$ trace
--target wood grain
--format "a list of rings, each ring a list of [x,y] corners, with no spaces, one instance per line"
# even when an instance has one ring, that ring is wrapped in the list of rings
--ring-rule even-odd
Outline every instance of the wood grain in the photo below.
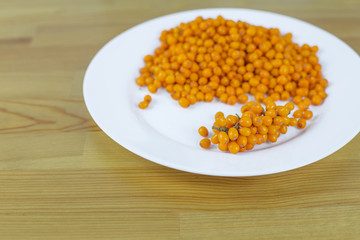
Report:
[[[356,0],[307,1],[303,0],[297,2],[280,0],[269,1],[227,0],[190,1],[140,0],[105,1],[35,0],[1,0],[0,5],[0,143],[0,239],[204,239],[360,239],[360,149],[360,135],[335,153],[311,165],[291,171],[273,175],[245,178],[226,178],[198,175],[179,171],[158,165],[129,152],[106,136],[91,119],[83,102],[82,83],[86,68],[95,53],[108,41],[123,31],[146,20],[174,12],[206,7],[232,7],[251,8],[276,12],[301,19],[323,28],[339,37],[360,53],[360,2]]]

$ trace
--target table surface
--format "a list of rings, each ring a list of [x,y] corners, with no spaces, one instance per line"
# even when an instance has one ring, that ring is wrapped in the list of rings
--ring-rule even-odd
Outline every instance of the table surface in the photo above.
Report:
[[[48,1],[2,0],[0,6],[0,132],[0,239],[249,239],[360,239],[360,135],[335,153],[311,165],[287,172],[271,175],[246,178],[227,178],[198,175],[174,170],[155,164],[128,151],[113,141],[98,128],[88,113],[83,100],[82,91],[83,76],[87,66],[94,55],[105,43],[125,30],[146,20],[178,11],[210,7],[232,7],[261,9],[291,16],[314,24],[341,38],[356,51],[360,52],[360,0],[305,1],[254,1],[242,0],[202,1],[184,0],[175,2],[162,0],[85,1],[57,0]]]

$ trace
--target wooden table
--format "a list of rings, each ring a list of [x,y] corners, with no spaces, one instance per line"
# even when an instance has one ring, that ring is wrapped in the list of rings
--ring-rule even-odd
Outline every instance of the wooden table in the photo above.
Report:
[[[334,34],[350,45],[355,51],[360,52],[360,2],[356,0],[306,1],[230,1],[201,1],[185,0],[174,2],[162,0],[143,1],[133,0],[112,1],[89,0],[56,0],[48,1],[2,0],[0,4],[0,135],[0,239],[239,239],[360,239],[360,135],[356,137],[342,149],[320,161],[300,169],[273,175],[245,178],[227,178],[197,175],[166,168],[139,157],[114,142],[95,125],[85,107],[82,95],[82,83],[85,70],[95,53],[108,41],[123,31],[146,20],[177,11],[209,7],[237,7],[267,10],[295,17],[312,23]]]

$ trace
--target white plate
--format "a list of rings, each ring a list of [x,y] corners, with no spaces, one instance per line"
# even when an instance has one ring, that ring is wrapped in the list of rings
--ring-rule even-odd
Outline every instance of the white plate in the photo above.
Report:
[[[177,13],[157,18],[131,28],[113,39],[98,52],[91,62],[86,72],[83,86],[85,102],[91,115],[100,128],[115,141],[129,150],[149,160],[172,168],[195,173],[220,176],[251,176],[275,173],[293,169],[312,163],[325,157],[339,149],[352,139],[360,130],[360,111],[358,111],[360,83],[359,79],[360,59],[357,53],[339,39],[327,32],[315,26],[293,18],[269,12],[245,9],[204,9]],[[318,56],[323,69],[323,73],[330,83],[326,90],[328,97],[320,107],[313,108],[314,116],[304,131],[292,128],[274,144],[264,144],[256,146],[254,150],[234,155],[220,152],[215,146],[209,150],[202,150],[198,144],[201,139],[197,131],[202,124],[210,129],[213,121],[213,115],[220,110],[227,114],[239,113],[241,105],[229,106],[216,101],[211,103],[197,103],[186,109],[181,108],[164,89],[153,95],[153,100],[147,110],[140,110],[137,105],[147,93],[147,89],[141,89],[134,83],[139,70],[143,65],[143,57],[147,54],[151,54],[160,43],[158,39],[162,30],[177,26],[181,22],[189,22],[198,16],[214,18],[221,14],[225,19],[241,20],[249,23],[266,27],[278,27],[283,35],[290,31],[293,35],[293,41],[301,44],[306,43],[319,46]]]

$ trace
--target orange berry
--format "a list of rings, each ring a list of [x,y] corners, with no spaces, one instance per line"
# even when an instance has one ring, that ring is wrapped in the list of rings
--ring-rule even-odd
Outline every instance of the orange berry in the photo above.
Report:
[[[268,132],[268,128],[266,126],[262,125],[257,127],[257,131],[261,134],[267,134]]]
[[[256,143],[259,145],[265,142],[266,141],[263,135],[261,134],[257,134],[255,135],[257,139]]]
[[[219,142],[218,147],[221,151],[227,151],[228,149],[228,143],[220,143]]]
[[[255,135],[252,134],[248,136],[247,139],[248,144],[252,144],[253,145],[257,144],[257,139]]]
[[[280,129],[280,133],[285,134],[287,131],[287,125],[281,125],[279,131]]]
[[[313,116],[313,115],[312,111],[308,110],[304,111],[304,112],[302,116],[304,119],[308,120],[312,118]]]
[[[208,129],[206,127],[202,126],[198,129],[199,134],[204,137],[207,137],[208,133]]]
[[[273,134],[269,134],[268,136],[268,140],[271,142],[273,142],[273,143],[277,141],[278,138],[277,135]]]
[[[219,113],[218,111],[215,115],[215,121],[218,117],[222,117],[220,116],[224,117],[224,113],[219,111]]]
[[[271,116],[262,116],[262,119],[263,125],[268,126],[270,126],[271,125],[273,120]]]
[[[316,95],[312,97],[311,101],[313,105],[320,105],[322,102],[322,98],[318,95]]]
[[[138,105],[140,109],[146,109],[148,107],[149,103],[147,101],[143,101],[138,104]]]
[[[231,127],[228,131],[228,134],[230,141],[236,141],[239,135],[239,133],[237,129],[232,127],[232,129]]]
[[[179,105],[184,108],[187,108],[190,104],[189,100],[186,98],[183,97],[179,99]]]
[[[245,127],[250,127],[252,124],[252,119],[249,117],[241,117],[240,120],[240,126]]]
[[[240,135],[247,136],[248,136],[252,133],[251,132],[250,128],[246,127],[243,127],[239,129],[239,131]]]
[[[276,135],[279,131],[279,126],[277,125],[278,126],[274,125],[270,125],[268,128],[268,134]]]
[[[239,118],[237,116],[233,115],[228,115],[226,118],[227,126],[230,127],[234,126],[239,120]]]
[[[238,96],[239,103],[243,104],[247,102],[248,100],[248,96],[246,94],[242,94]]]
[[[295,118],[290,118],[289,125],[292,126],[297,126],[297,119]]]
[[[302,129],[306,127],[306,120],[302,118],[300,118],[297,123],[297,127],[300,129]]]
[[[241,148],[242,148],[246,147],[247,143],[247,137],[242,135],[240,135],[237,140],[237,142],[240,147]]]
[[[231,153],[235,154],[239,152],[240,150],[240,146],[236,143],[238,142],[233,141],[228,144],[228,149]]]
[[[301,109],[297,110],[293,113],[293,115],[295,118],[300,118],[303,114],[304,111]]]
[[[227,104],[232,105],[236,104],[237,100],[236,96],[232,95],[230,96],[229,96],[227,100]]]
[[[288,108],[289,111],[292,111],[293,110],[295,106],[294,103],[290,102],[289,102],[285,104],[285,107]]]
[[[146,95],[144,98],[144,102],[145,101],[149,103],[153,100],[152,99],[150,95]]]
[[[206,138],[205,138],[200,141],[200,145],[201,147],[206,149],[210,147],[210,140]]]
[[[252,124],[257,127],[262,125],[263,123],[263,118],[260,116],[255,116],[253,119]]]
[[[254,145],[249,143],[249,144],[246,145],[246,150],[252,150],[254,147]]]
[[[265,112],[265,116],[268,116],[272,118],[275,118],[277,115],[275,110],[271,109],[272,110],[269,110]]]
[[[142,76],[141,76],[136,79],[136,83],[140,86],[144,86],[145,84],[145,78]]]
[[[227,133],[222,131],[221,130],[218,134],[218,137],[219,143],[226,144],[229,142],[229,138]]]
[[[257,127],[253,126],[250,127],[251,133],[252,134],[256,135],[254,134],[256,134],[258,130],[257,131]]]
[[[276,125],[283,125],[284,123],[284,121],[282,117],[280,116],[276,116],[273,120],[273,124]]]
[[[289,110],[288,108],[283,106],[279,106],[277,110],[277,114],[282,117],[284,117],[288,115],[290,111]]]
[[[210,139],[211,141],[211,143],[216,144],[220,143],[219,142],[218,135],[218,133],[214,133]]]
[[[219,126],[220,127],[225,127],[227,123],[227,122],[224,116],[220,116],[218,117],[217,117],[215,121]]]

